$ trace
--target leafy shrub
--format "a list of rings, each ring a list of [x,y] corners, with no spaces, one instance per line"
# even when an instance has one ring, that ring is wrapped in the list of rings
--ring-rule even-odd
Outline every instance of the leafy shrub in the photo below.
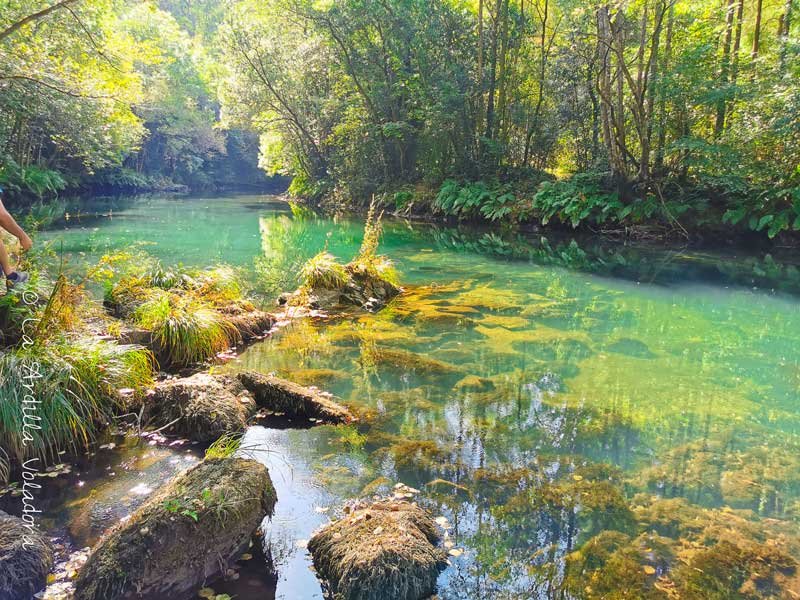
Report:
[[[57,171],[36,165],[23,167],[9,157],[0,157],[0,186],[13,193],[25,195],[31,195],[41,198],[55,195],[66,187],[67,183],[63,176]]]
[[[488,183],[483,181],[460,183],[456,180],[448,179],[442,184],[434,202],[434,208],[445,214],[461,218],[483,218],[493,222],[502,220],[512,222],[520,222],[530,217],[531,202],[524,198],[523,186],[522,182],[517,182],[517,190],[514,184],[494,182]]]
[[[537,216],[544,225],[553,219],[570,224],[574,227],[585,221],[601,224],[611,219],[622,221],[632,212],[633,206],[623,204],[617,193],[604,190],[602,183],[602,175],[595,173],[583,173],[565,180],[550,182],[543,182],[533,199],[533,208]]]

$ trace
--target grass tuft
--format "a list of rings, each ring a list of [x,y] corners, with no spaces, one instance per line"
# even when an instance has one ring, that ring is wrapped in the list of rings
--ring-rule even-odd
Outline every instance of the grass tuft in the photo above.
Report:
[[[150,352],[140,347],[126,346],[103,340],[61,336],[43,344],[11,349],[0,355],[0,446],[11,458],[21,461],[34,457],[47,461],[57,459],[59,450],[80,450],[93,441],[101,425],[108,421],[120,404],[119,390],[125,388],[141,390],[152,384],[153,358]]]
[[[340,289],[348,283],[349,277],[344,267],[338,263],[335,257],[326,251],[322,251],[307,261],[301,271],[301,277],[302,285],[308,289]]]

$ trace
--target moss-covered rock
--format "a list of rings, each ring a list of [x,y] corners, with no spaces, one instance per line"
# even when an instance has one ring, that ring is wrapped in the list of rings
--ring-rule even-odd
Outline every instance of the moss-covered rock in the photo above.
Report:
[[[276,412],[284,413],[290,416],[294,416],[315,419],[328,423],[347,423],[353,420],[352,414],[344,407],[332,400],[330,396],[314,388],[304,387],[272,375],[266,375],[255,372],[244,372],[237,375],[241,383],[253,396],[258,406]]]
[[[252,396],[236,378],[232,377],[200,373],[186,378],[172,379],[159,383],[146,401],[144,414],[145,420],[155,424],[160,427],[174,422],[171,431],[197,441],[206,442],[216,440],[223,434],[243,431],[249,417],[256,411],[256,404]]]
[[[260,462],[238,458],[206,460],[173,480],[154,495],[128,519],[103,537],[80,572],[75,584],[75,600],[115,600],[127,597],[154,599],[178,599],[190,597],[193,590],[224,573],[228,564],[246,549],[252,535],[260,525],[265,515],[271,515],[277,498],[267,470]]]
[[[53,556],[49,541],[35,528],[30,528],[23,520],[0,511],[0,597],[4,600],[27,600],[45,586],[47,575],[53,565]]]
[[[445,564],[445,553],[437,545],[439,538],[435,523],[428,513],[415,504],[397,501],[383,501],[355,511],[321,530],[312,537],[308,546],[319,575],[326,580],[334,597],[346,600],[418,600],[434,594],[437,576]]]

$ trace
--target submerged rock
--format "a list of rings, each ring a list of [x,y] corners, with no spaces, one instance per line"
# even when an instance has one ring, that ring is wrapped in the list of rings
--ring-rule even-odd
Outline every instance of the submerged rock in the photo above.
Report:
[[[266,467],[257,461],[238,458],[208,459],[171,481],[153,496],[126,521],[105,535],[97,545],[76,579],[74,600],[115,600],[123,598],[168,599],[190,598],[194,590],[224,573],[227,568],[247,547],[251,537],[266,515],[272,516],[276,495]]]
[[[344,407],[331,400],[328,395],[314,388],[304,387],[280,378],[255,372],[243,372],[238,375],[238,380],[253,396],[258,406],[276,412],[284,413],[288,415],[320,420],[327,423],[346,423],[353,420],[353,415]]]
[[[53,565],[53,554],[48,540],[36,528],[31,528],[21,519],[0,511],[0,599],[5,600],[27,600],[45,586],[47,575]]]
[[[309,542],[308,547],[319,575],[326,580],[334,597],[346,600],[418,600],[434,594],[438,574],[446,564],[445,552],[436,546],[440,538],[435,523],[429,514],[415,504],[399,501],[381,501],[353,512],[341,520],[333,523],[316,533]]]
[[[200,373],[186,378],[172,379],[159,383],[145,403],[144,419],[161,427],[174,422],[170,431],[197,441],[206,442],[218,439],[223,434],[243,431],[250,416],[254,414],[256,407],[253,397],[235,377]]]

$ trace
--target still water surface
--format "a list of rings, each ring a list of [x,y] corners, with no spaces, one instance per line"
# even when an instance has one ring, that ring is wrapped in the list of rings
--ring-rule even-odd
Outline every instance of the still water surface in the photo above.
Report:
[[[699,589],[697,597],[714,597],[710,589],[731,573],[711,574],[702,564],[761,563],[756,588],[778,595],[800,591],[792,561],[800,556],[800,340],[800,273],[796,266],[758,255],[654,249],[495,234],[386,220],[381,250],[396,262],[406,292],[382,312],[316,322],[300,320],[247,350],[222,369],[257,369],[331,391],[363,416],[357,425],[299,430],[252,427],[243,443],[269,466],[280,499],[268,533],[280,569],[276,590],[254,558],[235,582],[214,585],[215,590],[242,599],[323,597],[303,545],[315,528],[329,519],[346,499],[388,493],[398,481],[419,489],[419,501],[451,522],[450,540],[459,551],[439,580],[441,598],[535,598],[608,597],[613,590],[649,589],[658,598]],[[357,220],[320,218],[269,197],[241,196],[221,198],[157,198],[93,203],[45,233],[76,269],[106,252],[143,241],[147,250],[167,263],[236,265],[264,298],[294,286],[299,264],[324,248],[347,261],[361,244],[362,224]],[[93,541],[107,525],[182,464],[196,460],[197,451],[185,448],[124,447],[105,451],[79,475],[84,484],[54,500],[48,523],[79,547]],[[784,568],[764,567],[766,547],[775,547]],[[745,574],[730,585],[750,585]],[[731,553],[723,539],[744,550]]]

